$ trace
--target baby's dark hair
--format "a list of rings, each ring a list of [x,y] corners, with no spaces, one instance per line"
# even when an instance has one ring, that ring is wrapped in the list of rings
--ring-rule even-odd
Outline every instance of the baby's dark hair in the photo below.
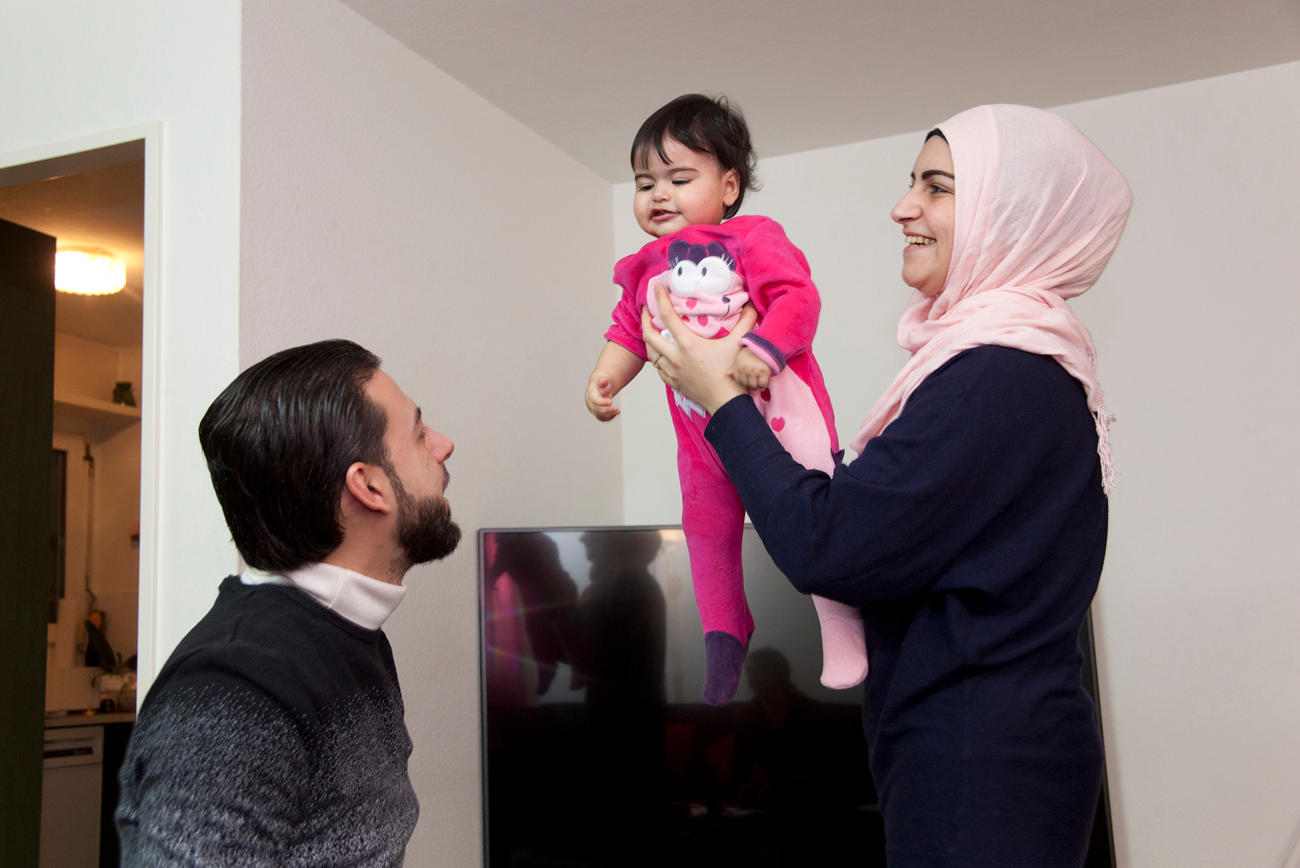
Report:
[[[738,213],[746,190],[759,190],[755,173],[756,159],[747,125],[740,111],[729,104],[725,97],[712,98],[701,94],[687,94],[670,101],[646,119],[636,133],[631,149],[630,162],[634,172],[646,165],[651,150],[667,163],[663,141],[670,137],[691,150],[712,155],[723,171],[736,170],[738,177],[739,192],[735,201],[723,214],[727,219]]]

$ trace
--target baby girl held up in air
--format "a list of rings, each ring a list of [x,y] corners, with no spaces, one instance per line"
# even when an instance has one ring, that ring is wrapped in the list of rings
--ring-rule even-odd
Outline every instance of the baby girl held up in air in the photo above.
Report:
[[[747,304],[757,312],[757,323],[742,339],[731,375],[748,390],[783,446],[809,470],[832,474],[838,447],[832,408],[811,346],[821,306],[806,259],[775,221],[759,216],[737,216],[746,189],[753,189],[754,155],[744,118],[723,99],[691,94],[676,98],[649,117],[637,132],[630,155],[635,178],[634,214],[641,228],[656,239],[615,265],[614,279],[624,290],[585,392],[586,407],[599,421],[610,421],[620,413],[611,399],[635,377],[648,358],[641,334],[641,310],[647,307],[659,328],[657,288],[664,288],[673,307],[695,333],[711,338],[726,336],[736,327]],[[709,417],[697,404],[667,388],[669,408],[678,442],[678,467],[683,499],[682,523],[705,641],[706,671],[702,698],[711,705],[727,705],[736,691],[754,623],[744,592],[741,556],[744,507],[703,432]],[[865,679],[867,663],[861,614],[854,607],[813,596],[823,636],[823,685],[843,690]]]

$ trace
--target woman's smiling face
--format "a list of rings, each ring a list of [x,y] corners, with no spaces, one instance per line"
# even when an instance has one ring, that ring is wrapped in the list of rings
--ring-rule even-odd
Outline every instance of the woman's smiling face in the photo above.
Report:
[[[914,165],[909,189],[891,212],[892,219],[903,227],[905,241],[902,276],[905,283],[927,296],[936,297],[943,289],[952,259],[955,216],[955,179],[951,151],[946,140],[937,134],[927,139]]]

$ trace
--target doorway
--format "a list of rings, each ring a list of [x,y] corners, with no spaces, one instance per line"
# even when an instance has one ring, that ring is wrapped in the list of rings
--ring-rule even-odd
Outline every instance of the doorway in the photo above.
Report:
[[[126,266],[126,286],[118,293],[98,296],[56,292],[54,334],[54,437],[50,447],[62,460],[63,478],[64,530],[56,560],[64,564],[63,576],[54,576],[47,630],[46,711],[97,708],[101,701],[91,681],[99,671],[120,673],[136,655],[139,571],[138,566],[141,449],[139,392],[143,384],[144,141],[139,140],[0,170],[0,218],[57,238],[58,248],[94,248],[107,252]],[[102,659],[85,624],[92,619],[100,636],[113,650],[113,660]],[[104,697],[103,703],[116,705],[119,699]]]
[[[158,125],[150,125],[0,157],[0,217],[58,239],[58,246],[101,247],[126,263],[127,285],[120,294],[98,298],[55,295],[53,327],[43,340],[53,356],[53,438],[45,442],[42,455],[31,455],[30,467],[62,466],[53,476],[53,502],[64,501],[53,517],[63,525],[54,561],[65,566],[48,580],[52,590],[38,626],[46,639],[43,656],[10,661],[10,665],[46,673],[43,708],[27,707],[41,701],[39,694],[25,698],[16,718],[48,722],[56,716],[120,703],[119,721],[134,714],[136,700],[127,692],[91,682],[99,673],[123,675],[138,657],[151,664],[155,506],[152,486],[156,382],[157,256]],[[21,765],[34,769],[36,786],[22,788],[23,841],[15,841],[18,852],[32,855],[40,825],[29,821],[40,816],[42,755],[38,741],[30,758],[24,749]],[[111,815],[116,793],[105,790],[99,829]],[[110,729],[108,718],[85,715],[84,722],[102,722]],[[101,644],[84,625],[95,622]]]

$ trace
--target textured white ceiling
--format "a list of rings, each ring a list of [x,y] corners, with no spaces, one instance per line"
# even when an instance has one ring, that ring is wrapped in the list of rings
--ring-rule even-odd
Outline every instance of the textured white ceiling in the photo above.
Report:
[[[723,93],[743,108],[762,158],[922,129],[972,105],[997,101],[1053,106],[1300,59],[1300,0],[968,0],[922,3],[899,0],[534,0],[342,0],[347,5],[432,63],[610,181],[628,180],[627,150],[639,122],[662,103],[684,92]]]

